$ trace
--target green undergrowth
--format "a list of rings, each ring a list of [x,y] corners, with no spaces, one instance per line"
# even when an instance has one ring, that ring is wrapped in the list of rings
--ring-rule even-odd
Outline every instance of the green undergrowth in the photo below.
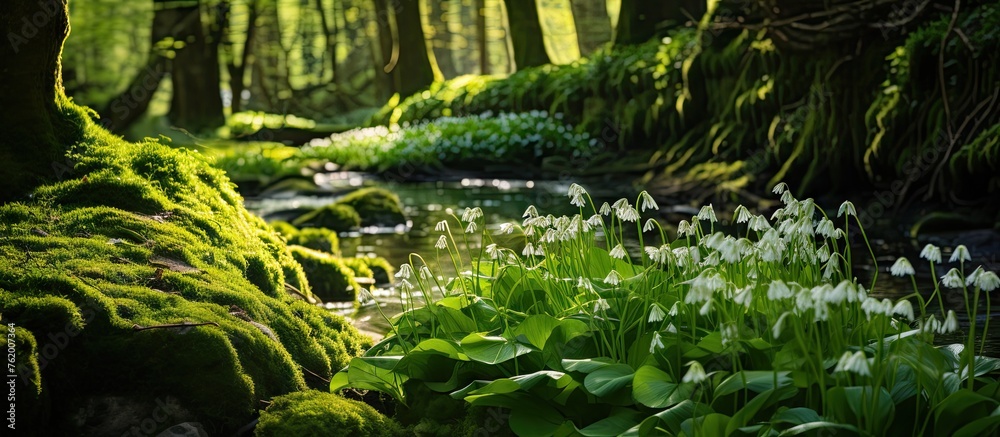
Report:
[[[260,400],[317,385],[371,344],[342,318],[308,303],[314,299],[302,267],[296,263],[281,237],[246,209],[226,176],[195,153],[147,141],[128,143],[96,126],[85,109],[66,104],[67,119],[80,126],[84,135],[67,150],[71,165],[58,182],[36,188],[30,200],[0,205],[0,318],[19,327],[18,393],[36,401],[18,405],[19,424],[37,420],[38,430],[74,434],[116,413],[77,414],[84,406],[119,397],[135,405],[154,405],[162,399],[175,399],[213,434],[229,433],[248,423]],[[124,418],[106,432],[121,434],[144,418]]]
[[[357,304],[357,297],[361,287],[355,279],[355,271],[350,268],[343,259],[330,254],[299,246],[291,246],[290,250],[293,257],[302,267],[312,287],[312,292],[323,301],[350,302]]]
[[[377,390],[400,402],[399,422],[423,421],[427,427],[457,425],[432,419],[442,411],[462,412],[456,401],[463,401],[480,417],[495,413],[501,427],[522,436],[599,436],[944,435],[965,436],[994,435],[1000,426],[1000,358],[983,356],[989,320],[977,317],[991,312],[991,293],[1000,288],[997,273],[975,266],[982,258],[961,244],[949,249],[927,244],[919,255],[934,277],[933,288],[918,288],[913,263],[898,257],[887,271],[913,283],[912,293],[895,299],[883,298],[877,276],[884,271],[851,201],[827,211],[813,199],[797,199],[783,182],[774,188],[782,205],[769,217],[738,206],[725,227],[710,204],[677,225],[676,235],[668,235],[657,220],[659,206],[648,193],[597,206],[581,185],[571,184],[568,195],[579,214],[557,217],[529,206],[522,222],[490,226],[480,208],[472,208],[435,226],[442,240],[435,256],[452,262],[459,276],[442,279],[423,259],[434,254],[414,254],[396,273],[403,312],[391,318],[389,335],[331,379],[331,392],[347,388]],[[855,269],[868,263],[876,274],[867,282],[858,282]],[[963,303],[949,307],[944,296],[961,296]],[[642,251],[625,249],[637,240]],[[470,240],[482,248],[469,253]]]
[[[711,190],[763,189],[781,180],[794,181],[808,193],[831,187],[843,190],[930,178],[939,194],[950,191],[972,197],[996,191],[999,186],[1000,147],[992,134],[1000,120],[994,91],[1000,87],[996,74],[999,7],[993,4],[963,6],[953,32],[947,32],[951,14],[928,13],[910,34],[873,32],[860,42],[819,47],[805,52],[785,50],[764,30],[708,28],[715,18],[725,21],[744,14],[721,3],[697,27],[670,30],[669,36],[639,45],[607,48],[567,66],[548,65],[521,70],[509,76],[465,76],[432,85],[428,90],[403,99],[394,99],[372,118],[372,124],[386,126],[499,111],[510,112],[541,111],[563,114],[576,131],[601,139],[602,150],[635,149],[652,151],[652,168],[643,179],[652,186],[665,181],[684,188],[702,187]],[[946,39],[941,78],[938,53],[942,38]]]

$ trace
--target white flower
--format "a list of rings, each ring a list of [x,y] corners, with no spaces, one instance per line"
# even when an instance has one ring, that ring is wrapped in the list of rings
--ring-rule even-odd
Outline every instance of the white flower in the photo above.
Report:
[[[626,204],[622,209],[616,212],[619,217],[622,221],[629,222],[636,222],[640,217],[638,211],[632,206]]]
[[[611,270],[604,280],[603,282],[614,286],[619,284],[623,278],[622,275],[615,270]]]
[[[753,216],[745,206],[739,204],[734,211],[736,218],[737,223],[746,223],[750,221],[753,217]]]
[[[421,279],[426,280],[433,278],[433,275],[429,268],[425,265],[419,269],[419,274],[421,278]]]
[[[892,309],[892,314],[902,316],[911,322],[915,319],[914,312],[911,302],[909,300],[903,299],[896,303],[896,304]]]
[[[445,249],[447,246],[447,240],[445,236],[441,234],[438,239],[435,245],[436,250],[437,249]]]
[[[856,209],[854,205],[851,201],[844,201],[839,209],[837,217],[840,217],[846,213],[850,216],[857,216]]]
[[[595,313],[606,310],[610,309],[610,306],[606,300],[602,298],[600,298],[595,301],[593,311]]]
[[[750,307],[753,299],[752,286],[748,286],[739,290],[733,298],[734,302],[747,308]]]
[[[406,279],[401,279],[399,283],[399,287],[402,293],[408,293],[414,289],[414,287],[412,283],[411,283]]]
[[[717,220],[712,204],[702,207],[697,215],[697,219],[702,220],[707,220],[713,223],[718,221]]]
[[[489,244],[485,249],[486,253],[493,259],[495,259],[499,258],[501,252],[497,245],[498,244]]]
[[[740,252],[740,248],[735,239],[731,236],[727,236],[719,250],[722,259],[730,264],[739,262],[741,259]]]
[[[875,298],[867,297],[861,304],[861,308],[869,318],[874,314],[876,315],[880,314],[885,315],[891,315],[892,309],[893,307],[890,301],[888,312],[884,306],[883,306],[882,302]]]
[[[586,279],[582,277],[579,277],[577,287],[586,290],[590,292],[594,292],[594,289],[592,284],[589,279]]]
[[[762,215],[757,215],[750,219],[748,224],[749,228],[757,232],[762,232],[771,229],[771,226],[768,221],[766,217]]]
[[[435,227],[435,231],[442,232],[446,231],[447,229],[447,221],[445,220],[441,220],[443,221],[438,222]]]
[[[604,202],[601,207],[599,211],[599,213],[606,216],[610,214],[611,212],[611,206],[606,202]]]
[[[679,313],[679,302],[675,302],[672,306],[670,310],[668,311],[668,315],[671,317],[677,317]]]
[[[587,218],[586,223],[594,227],[598,227],[603,225],[603,220],[600,214],[595,214],[588,219]]]
[[[511,234],[514,228],[514,224],[510,223],[504,223],[500,225],[500,232],[506,234]]]
[[[714,292],[722,290],[726,287],[726,283],[719,274],[706,269],[698,276],[686,282],[690,285],[690,291],[685,297],[685,303],[705,302],[710,300]]]
[[[859,351],[852,354],[849,352],[845,352],[840,359],[834,371],[835,373],[846,372],[852,372],[862,376],[871,376],[867,357],[863,351]]]
[[[656,202],[648,192],[644,190],[639,194],[641,207],[640,208],[643,213],[648,209],[658,210],[659,208]]]
[[[915,272],[914,269],[908,260],[904,257],[899,257],[895,262],[890,268],[890,273],[894,276],[900,277],[908,275],[912,276]]]
[[[792,292],[787,285],[783,282],[778,280],[773,280],[770,285],[767,294],[768,299],[774,301],[789,298],[793,296]]]
[[[826,262],[830,259],[831,255],[828,245],[825,243],[817,250],[816,255],[817,259],[822,263]]]
[[[839,263],[835,257],[831,257],[829,261],[825,265],[823,271],[823,278],[828,280],[832,278],[834,275],[840,271],[839,267]]]
[[[663,310],[658,304],[655,303],[650,306],[650,313],[648,317],[648,323],[660,322],[665,318],[666,314]]]
[[[958,330],[958,323],[956,315],[953,310],[949,310],[946,317],[944,322],[941,325],[937,332],[940,334],[948,334],[954,332]]]
[[[464,233],[475,233],[477,229],[477,226],[475,222],[470,222],[466,228]]]
[[[400,266],[400,268],[394,276],[400,279],[407,279],[411,278],[413,273],[412,267],[409,263],[405,263]]]
[[[650,353],[653,354],[658,349],[664,348],[664,344],[660,335],[658,331],[654,331],[653,336],[650,347]]]
[[[958,245],[954,250],[950,258],[949,257],[949,262],[952,263],[957,261],[962,262],[967,261],[971,261],[971,257],[969,251],[965,245]]]
[[[481,208],[477,207],[472,208],[466,208],[462,216],[462,221],[467,222],[472,222],[479,218],[483,216],[483,212]]]
[[[648,219],[645,223],[642,229],[642,232],[649,232],[654,230],[656,225],[656,223],[654,219]]]
[[[940,248],[932,244],[927,244],[920,253],[920,257],[934,263],[942,263],[942,257]]]
[[[933,333],[938,331],[941,327],[941,323],[932,315],[926,319],[921,321],[920,326],[920,331],[924,333]]]
[[[525,246],[522,251],[522,255],[525,256],[529,256],[533,254],[534,252],[534,248],[533,244],[529,242]]]
[[[695,361],[688,362],[688,370],[682,378],[682,383],[692,383],[696,384],[701,382],[708,378],[703,367],[699,362]]]
[[[524,218],[533,217],[537,217],[538,213],[536,207],[533,205],[529,205],[529,207],[527,208],[522,216]]]
[[[853,284],[847,280],[842,280],[837,286],[827,290],[823,298],[824,301],[833,305],[839,305],[850,296],[855,295],[855,292],[853,288]]]
[[[976,280],[974,284],[978,287],[983,291],[990,292],[997,289],[1000,285],[1000,277],[994,272],[991,271],[982,273]]]
[[[780,182],[774,186],[772,190],[773,193],[776,194],[780,195],[787,191],[788,190],[788,186],[785,182]]]
[[[578,207],[582,207],[586,204],[583,198],[584,195],[587,194],[586,190],[578,184],[574,183],[569,186],[568,195],[571,199],[571,204]]]
[[[666,329],[667,332],[671,333],[676,334],[678,331],[676,327],[673,323],[669,323]]]
[[[946,287],[951,288],[962,288],[965,284],[964,280],[960,272],[955,268],[951,268],[945,275],[941,277],[942,284]]]
[[[984,271],[981,265],[971,272],[966,278],[964,283],[968,286],[973,286],[977,281]]]
[[[831,221],[823,217],[815,227],[815,232],[827,238],[832,238],[836,236],[836,229],[832,221]]]
[[[796,200],[790,191],[786,191],[781,195],[780,200],[787,205],[789,205],[793,204]]]
[[[677,229],[678,237],[688,236],[695,235],[694,229],[688,221],[682,220],[678,225]]]
[[[610,252],[610,256],[614,258],[620,259],[624,259],[627,255],[627,254],[622,244],[617,244]]]
[[[777,320],[772,328],[772,334],[775,339],[779,338],[782,331],[784,322],[787,316],[792,313],[786,311]]]
[[[703,316],[707,316],[711,311],[712,309],[712,305],[713,301],[710,299],[706,301],[705,301],[703,305],[701,306],[699,310],[699,314]]]

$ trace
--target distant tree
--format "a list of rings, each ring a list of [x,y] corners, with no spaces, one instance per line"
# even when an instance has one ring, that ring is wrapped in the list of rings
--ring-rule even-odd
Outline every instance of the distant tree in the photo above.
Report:
[[[475,0],[475,6],[476,28],[476,37],[479,61],[479,70],[480,74],[489,74],[490,69],[489,54],[489,42],[487,38],[486,5],[486,0]]]
[[[154,2],[162,4],[163,10],[156,13],[167,15],[176,23],[185,23],[172,35],[175,41],[174,56],[171,60],[171,73],[172,93],[170,110],[168,116],[171,122],[180,127],[196,131],[225,125],[220,85],[219,47],[222,39],[223,15],[217,8],[206,12],[211,22],[202,24],[202,14],[200,2],[179,3],[172,0],[154,0]],[[189,17],[199,17],[195,19],[186,19]]]
[[[385,68],[392,73],[393,81],[398,92],[404,96],[409,96],[429,86],[435,79],[435,73],[432,59],[427,46],[422,27],[419,0],[389,0],[389,6],[394,18],[395,28],[393,44],[388,64]]]
[[[706,11],[706,0],[674,0],[653,2],[636,0],[621,0],[621,6],[618,23],[615,33],[614,45],[626,45],[639,44],[659,35],[665,30],[682,24],[691,18],[698,21]]]
[[[580,51],[582,55],[586,56],[612,39],[612,30],[610,18],[607,11],[606,0],[572,0],[571,5],[574,16]]]
[[[529,67],[543,65],[551,62],[544,44],[544,36],[541,25],[536,0],[504,0],[506,8],[511,39],[513,47],[513,55],[517,70]]]

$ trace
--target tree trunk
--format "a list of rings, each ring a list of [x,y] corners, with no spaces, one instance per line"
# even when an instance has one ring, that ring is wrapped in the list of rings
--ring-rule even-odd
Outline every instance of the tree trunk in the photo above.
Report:
[[[544,38],[539,16],[536,0],[504,0],[506,7],[514,55],[514,61],[516,69],[520,69],[547,64],[551,62],[544,44]]]
[[[222,24],[217,22],[212,32],[206,33],[200,19],[194,20],[184,20],[189,16],[201,17],[200,2],[193,5],[166,9],[163,13],[169,17],[174,17],[177,22],[185,22],[189,24],[181,27],[178,33],[172,34],[175,41],[182,42],[183,46],[179,48],[175,46],[175,55],[171,62],[172,101],[168,116],[172,123],[183,128],[196,131],[217,127],[225,123],[220,87],[219,54],[219,46],[221,35],[218,30]],[[158,3],[165,3],[172,0],[153,0]],[[218,14],[211,14],[218,20]]]
[[[432,49],[438,68],[445,79],[454,77],[458,75],[458,68],[453,57],[453,36],[448,28],[448,18],[451,14],[446,10],[450,7],[461,6],[451,2],[445,2],[438,0],[433,0],[427,3],[429,7],[425,39]]]
[[[476,39],[478,44],[479,66],[480,74],[489,74],[489,58],[486,17],[486,0],[476,0],[475,4],[476,12]]]
[[[82,136],[80,121],[70,118],[81,115],[62,111],[67,102],[62,85],[60,58],[62,46],[69,29],[67,1],[5,0],[0,3],[0,33],[7,38],[0,46],[0,176],[0,201],[7,201],[21,197],[40,183],[61,178],[66,168],[64,147],[75,142]]]
[[[376,85],[378,88],[378,95],[381,100],[388,100],[388,98],[398,91],[395,85],[391,72],[394,67],[396,60],[393,54],[394,29],[392,25],[393,18],[392,13],[389,9],[387,4],[387,0],[372,0],[375,12],[375,19],[378,30],[378,49],[377,51],[380,56],[376,65]]]
[[[393,78],[399,93],[405,97],[427,88],[436,79],[422,28],[419,4],[419,0],[399,0],[392,2],[391,6],[393,11],[397,31],[393,56],[398,59],[392,69]]]
[[[610,18],[608,14],[605,0],[573,0],[571,4],[574,17],[581,55],[587,56],[602,45],[610,41],[612,37],[612,32]]]
[[[675,0],[660,2],[653,5],[637,0],[621,0],[621,7],[614,41],[614,45],[628,45],[641,44],[656,36],[660,36],[665,30],[679,26],[692,18],[697,22],[707,10],[706,0]]]
[[[248,24],[242,51],[237,60],[237,55],[233,49],[233,44],[230,40],[223,44],[224,51],[227,55],[228,61],[226,65],[229,74],[230,88],[232,94],[230,107],[233,114],[242,111],[243,105],[243,93],[246,88],[246,73],[248,65],[251,61],[252,48],[256,30],[255,22],[257,17],[257,0],[248,2]],[[224,16],[224,28],[229,26],[230,16]],[[229,35],[228,30],[224,29],[222,34]]]

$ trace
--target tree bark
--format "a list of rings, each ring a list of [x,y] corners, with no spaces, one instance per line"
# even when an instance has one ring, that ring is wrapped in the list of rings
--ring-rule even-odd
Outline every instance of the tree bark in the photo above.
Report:
[[[479,59],[479,66],[480,74],[489,74],[489,57],[487,33],[486,12],[486,0],[476,0],[476,30]]]
[[[4,0],[0,5],[0,35],[6,36],[6,41],[0,45],[0,175],[0,201],[4,202],[21,197],[40,183],[61,178],[67,166],[65,162],[65,147],[82,137],[81,120],[72,120],[74,116],[82,116],[65,110],[67,102],[62,85],[60,58],[63,43],[69,31],[67,0]]]
[[[544,44],[544,37],[540,21],[536,0],[504,0],[507,12],[510,34],[512,42],[516,69],[520,69],[547,64],[551,62]]]
[[[392,67],[391,71],[398,91],[403,97],[411,95],[428,87],[435,79],[434,70],[422,28],[419,4],[419,0],[393,0],[390,5],[395,18],[396,36],[393,56],[398,59]]]
[[[707,7],[705,0],[674,0],[659,2],[653,5],[637,0],[621,0],[621,7],[614,40],[614,45],[631,45],[643,43],[654,37],[661,35],[663,31],[683,24],[691,18],[698,21],[706,11]]]
[[[438,68],[445,79],[457,76],[459,69],[453,55],[455,49],[452,44],[453,36],[448,28],[448,18],[451,14],[446,8],[458,6],[453,2],[445,2],[438,0],[428,2],[429,7],[427,25],[428,23],[427,33],[429,37],[425,39],[432,49]],[[460,15],[455,17],[461,19]]]
[[[175,55],[171,62],[171,82],[173,86],[171,105],[168,117],[176,126],[195,131],[199,131],[220,126],[225,123],[220,87],[219,52],[219,45],[221,38],[219,14],[212,14],[217,20],[207,33],[200,19],[194,20],[184,20],[188,16],[201,17],[200,2],[191,6],[169,8],[164,13],[188,24],[173,35],[175,40],[184,43],[183,47],[175,48]],[[171,0],[153,0],[159,3],[165,3]]]
[[[611,41],[612,33],[610,18],[608,14],[605,0],[576,0],[571,2],[578,38],[581,55],[586,56],[607,42]]]
[[[226,42],[223,46],[228,59],[226,66],[229,74],[230,88],[232,94],[230,107],[233,114],[242,111],[243,103],[243,99],[242,95],[246,87],[246,73],[248,65],[251,61],[252,48],[257,27],[252,24],[256,22],[257,14],[257,1],[253,0],[248,3],[248,16],[247,20],[248,24],[242,51],[237,60],[237,55],[233,50],[231,41]],[[224,28],[229,26],[230,20],[230,16],[225,16],[224,21]],[[228,30],[223,30],[223,35],[228,34]]]

